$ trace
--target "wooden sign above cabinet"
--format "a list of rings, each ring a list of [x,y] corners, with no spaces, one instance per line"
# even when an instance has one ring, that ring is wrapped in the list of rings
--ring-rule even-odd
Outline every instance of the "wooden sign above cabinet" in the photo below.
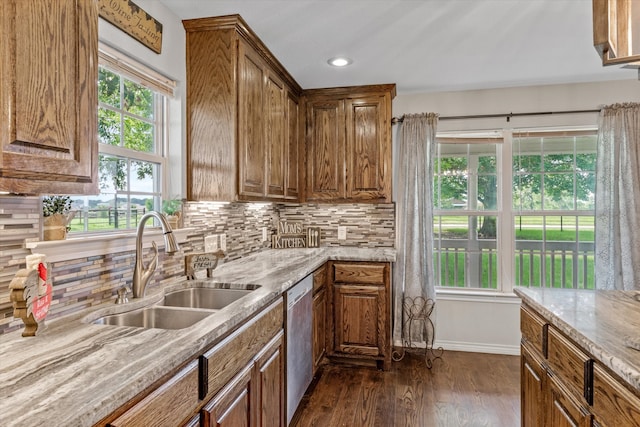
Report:
[[[163,28],[162,24],[151,16],[138,6],[132,0],[98,0],[99,8],[99,16],[112,24],[150,49],[160,55],[162,47],[162,34]]]

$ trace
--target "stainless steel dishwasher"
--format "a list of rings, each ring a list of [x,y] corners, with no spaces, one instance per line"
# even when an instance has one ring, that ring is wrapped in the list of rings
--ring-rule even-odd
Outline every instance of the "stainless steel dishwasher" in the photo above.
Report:
[[[312,359],[312,302],[313,276],[309,275],[286,292],[286,298],[287,309],[286,316],[286,353],[287,417],[287,426],[288,426],[306,390],[311,383],[313,374]]]

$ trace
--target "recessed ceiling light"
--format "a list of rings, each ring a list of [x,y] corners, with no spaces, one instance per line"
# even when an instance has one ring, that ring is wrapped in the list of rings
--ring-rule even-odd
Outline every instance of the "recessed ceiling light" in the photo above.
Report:
[[[329,65],[337,67],[343,67],[351,64],[353,61],[352,59],[345,57],[336,57],[332,58],[327,61]]]

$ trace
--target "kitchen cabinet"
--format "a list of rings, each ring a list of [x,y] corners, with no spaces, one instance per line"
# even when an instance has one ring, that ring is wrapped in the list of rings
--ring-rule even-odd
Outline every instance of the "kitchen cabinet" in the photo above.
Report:
[[[327,354],[332,357],[363,359],[376,361],[384,370],[389,370],[391,362],[390,291],[390,263],[329,262],[329,302]]]
[[[272,341],[256,358],[236,375],[222,390],[203,407],[200,419],[200,425],[204,427],[227,426],[234,427],[238,426],[275,427],[284,425],[284,375],[283,334],[279,333]]]
[[[155,425],[248,426],[284,426],[284,378],[283,333],[284,319],[282,299],[278,299],[210,349],[199,356],[194,356],[185,366],[155,387],[142,393],[107,419],[106,425],[114,427],[127,426]]]
[[[239,15],[196,19],[182,21],[186,32],[187,104],[187,199],[192,200],[220,200],[224,201],[245,200],[265,201],[280,200],[299,200],[299,173],[299,97],[303,91]]]
[[[307,90],[304,94],[306,114],[306,200],[321,202],[391,202],[392,174],[391,133],[391,103],[395,95],[395,84]]]
[[[313,305],[312,314],[313,318],[312,331],[313,338],[312,342],[313,366],[313,374],[315,375],[321,363],[326,351],[326,332],[327,292],[326,290],[327,268],[326,264],[313,273]]]
[[[93,0],[3,0],[0,4],[0,104],[0,125],[3,130],[0,134],[0,191],[27,194],[98,194],[97,80],[98,76],[98,18],[97,3]]]
[[[533,308],[523,304],[521,311],[522,350],[521,371],[522,426],[612,426],[617,425],[640,426],[640,396],[626,387],[623,380],[610,373],[607,368],[584,348],[563,333]]]

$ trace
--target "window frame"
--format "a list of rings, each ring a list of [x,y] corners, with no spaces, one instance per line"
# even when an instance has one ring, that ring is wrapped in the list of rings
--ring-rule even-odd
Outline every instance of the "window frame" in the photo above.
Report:
[[[466,139],[470,138],[487,137],[482,142],[502,140],[496,144],[497,183],[497,190],[496,211],[476,210],[464,209],[461,210],[438,209],[434,205],[434,228],[436,218],[442,215],[449,215],[458,213],[467,216],[483,216],[488,214],[496,216],[498,222],[496,243],[497,263],[498,270],[496,288],[444,286],[436,285],[436,290],[438,294],[491,295],[512,295],[516,285],[516,249],[515,218],[524,214],[522,210],[517,210],[513,204],[513,183],[514,179],[513,162],[514,137],[526,133],[557,137],[584,134],[595,135],[597,128],[593,126],[565,128],[550,127],[530,129],[508,129],[481,131],[453,131],[439,132],[436,137],[436,144],[443,140],[449,142],[458,139],[457,143],[469,143]],[[574,206],[572,216],[589,216],[589,212],[592,216],[596,213],[589,211],[579,211]],[[552,211],[542,211],[545,216],[554,215],[561,213],[565,214],[567,210]],[[437,257],[434,261],[434,268],[440,268]],[[434,257],[437,243],[434,238]],[[543,288],[548,288],[549,284],[544,284]],[[438,149],[437,159],[440,154]],[[535,213],[526,212],[531,215]]]
[[[126,160],[128,164],[133,161],[137,161],[157,164],[158,172],[153,184],[154,190],[150,192],[131,190],[131,180],[127,178],[127,188],[122,191],[116,190],[116,197],[126,197],[128,201],[132,196],[150,197],[154,199],[154,210],[161,211],[163,200],[170,199],[168,192],[169,136],[169,104],[174,96],[175,82],[138,62],[101,43],[99,44],[98,66],[120,76],[122,89],[125,79],[151,90],[154,98],[154,105],[153,118],[144,121],[153,125],[153,152],[136,151],[122,146],[122,135],[124,118],[129,116],[139,121],[140,117],[125,110],[123,105],[117,108],[99,101],[98,108],[103,108],[120,113],[120,142],[119,146],[98,142],[99,155],[114,156]],[[130,227],[99,230],[90,230],[85,220],[83,231],[74,231],[72,236],[76,237],[126,232],[135,230],[136,225],[131,223],[131,212],[127,209],[126,220]]]

